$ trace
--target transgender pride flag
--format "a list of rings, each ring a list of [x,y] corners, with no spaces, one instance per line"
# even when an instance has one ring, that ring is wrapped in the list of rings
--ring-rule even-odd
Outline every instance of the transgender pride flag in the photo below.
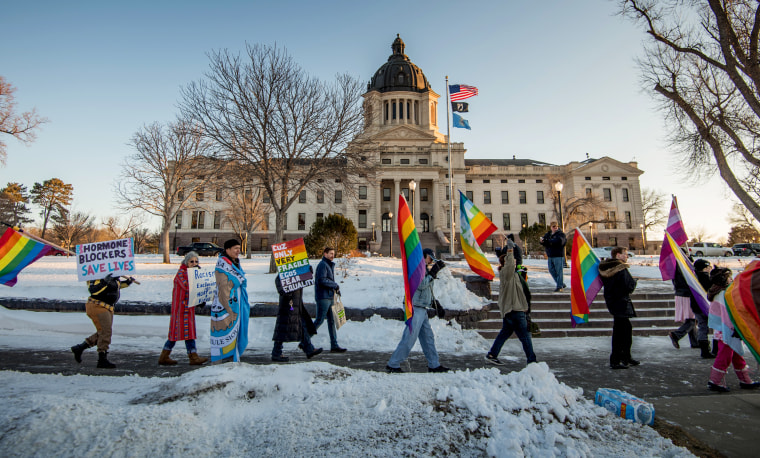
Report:
[[[666,230],[666,236],[662,246],[659,263],[662,279],[665,281],[674,279],[677,262],[674,255],[667,237],[668,234],[678,246],[685,244],[688,240],[677,204],[677,200],[674,195],[673,197]]]

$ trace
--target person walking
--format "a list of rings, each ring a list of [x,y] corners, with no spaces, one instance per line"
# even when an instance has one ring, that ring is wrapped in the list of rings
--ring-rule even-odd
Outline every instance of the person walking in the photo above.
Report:
[[[114,277],[109,273],[105,278],[87,282],[90,295],[86,304],[86,314],[92,321],[96,329],[95,333],[88,337],[80,344],[71,347],[76,362],[81,364],[83,351],[93,346],[97,346],[98,354],[97,368],[115,368],[116,366],[107,359],[108,352],[111,342],[114,310],[114,306],[120,298],[120,290],[129,286],[136,280],[132,277]]]
[[[676,267],[674,278],[672,280],[674,288],[675,300],[675,321],[684,323],[674,331],[669,333],[672,344],[676,349],[680,349],[679,340],[688,334],[691,348],[699,348],[699,344],[696,332],[696,316],[691,306],[692,298],[692,294],[688,284],[684,276],[679,267]]]
[[[513,240],[507,240],[506,254],[500,256],[499,276],[500,280],[498,304],[503,320],[502,327],[491,348],[485,357],[486,362],[497,365],[503,365],[498,356],[504,344],[512,334],[516,333],[522,345],[528,364],[536,362],[536,356],[533,350],[531,335],[528,325],[526,313],[529,309],[528,298],[526,297],[520,274],[515,271],[514,244]]]
[[[711,353],[708,337],[709,332],[708,317],[700,307],[693,294],[690,301],[691,308],[695,315],[696,319],[697,339],[700,350],[700,357],[704,359],[714,359],[717,353]],[[705,291],[706,292],[710,290],[712,284],[709,277],[711,269],[710,263],[703,259],[697,259],[694,264],[695,272],[698,280]]]
[[[275,278],[275,285],[279,295],[279,303],[273,338],[274,343],[271,358],[275,362],[288,362],[289,358],[282,354],[284,342],[299,342],[299,348],[303,350],[309,360],[322,352],[322,348],[315,349],[312,344],[310,336],[316,334],[316,328],[304,305],[302,297],[303,293],[303,287],[287,293],[284,289],[280,278],[278,274]]]
[[[190,290],[188,278],[188,269],[200,269],[198,253],[190,251],[185,256],[174,278],[170,322],[168,337],[158,360],[158,365],[176,365],[178,361],[171,359],[170,355],[177,341],[184,341],[190,365],[201,365],[208,361],[208,358],[200,357],[197,352],[196,341],[195,307],[188,307]]]
[[[744,350],[741,338],[735,333],[735,329],[725,305],[725,291],[733,281],[732,270],[725,268],[714,268],[710,275],[712,284],[706,298],[711,301],[710,305],[708,322],[710,327],[714,329],[714,335],[718,342],[718,352],[711,370],[708,382],[708,389],[717,392],[728,392],[729,388],[724,380],[729,366],[733,364],[734,370],[740,382],[740,389],[755,389],[760,387],[760,382],[752,382],[749,373],[749,368],[742,355]]]
[[[565,246],[567,241],[565,234],[560,230],[557,222],[553,220],[550,224],[550,230],[539,239],[540,244],[544,246],[546,254],[548,258],[548,266],[549,272],[556,284],[555,292],[562,292],[566,286],[563,279],[563,269],[565,260],[564,255]]]
[[[331,352],[336,353],[341,353],[347,350],[339,346],[337,339],[337,333],[331,308],[334,302],[334,294],[340,294],[339,286],[334,279],[334,268],[335,264],[333,260],[335,256],[335,250],[330,247],[325,247],[323,251],[323,256],[317,267],[315,274],[315,298],[317,305],[316,319],[313,324],[317,330],[326,319],[330,338]]]
[[[246,275],[240,264],[239,256],[241,251],[241,243],[233,238],[225,242],[223,252],[219,254],[215,268],[215,276],[217,291],[211,307],[210,326],[210,342],[211,358],[213,362],[220,361],[232,357],[234,362],[239,362],[248,342],[248,329],[250,310],[248,299]]]
[[[404,372],[400,367],[401,362],[405,361],[419,337],[419,342],[428,364],[428,372],[440,373],[450,371],[447,367],[440,365],[439,358],[435,345],[435,338],[429,322],[428,308],[436,309],[433,303],[433,285],[438,273],[445,265],[444,261],[436,260],[432,249],[427,248],[422,251],[426,273],[412,297],[413,313],[411,329],[404,325],[402,337],[386,366],[386,372],[391,373],[400,373]]]
[[[612,348],[610,359],[610,369],[626,369],[630,366],[637,366],[641,363],[631,357],[632,337],[632,326],[629,318],[637,316],[630,296],[636,288],[637,282],[630,274],[628,270],[630,266],[626,262],[628,257],[627,250],[622,247],[614,247],[611,251],[611,258],[600,262],[599,271],[603,285],[605,302],[609,312],[613,315]]]

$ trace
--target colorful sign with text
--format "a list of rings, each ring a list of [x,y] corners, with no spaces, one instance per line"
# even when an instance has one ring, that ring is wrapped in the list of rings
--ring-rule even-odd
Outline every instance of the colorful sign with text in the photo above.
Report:
[[[287,292],[291,292],[304,287],[314,285],[314,280],[304,243],[303,238],[297,239],[278,244],[272,245],[273,254],[283,289]]]
[[[78,281],[87,281],[105,278],[110,273],[113,277],[134,275],[135,271],[133,244],[132,238],[122,239],[78,245],[76,246],[77,268]]]
[[[216,290],[215,272],[215,268],[213,266],[206,268],[188,268],[187,270],[189,289],[188,307],[193,307],[205,302],[210,305],[213,301]]]

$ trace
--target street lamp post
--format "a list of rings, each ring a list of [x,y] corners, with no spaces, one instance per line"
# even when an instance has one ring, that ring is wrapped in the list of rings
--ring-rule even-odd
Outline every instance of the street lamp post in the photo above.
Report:
[[[177,230],[179,227],[180,226],[179,223],[175,223],[175,229],[173,243],[173,250],[171,251],[176,251],[176,246]]]
[[[560,229],[564,234],[564,226],[562,212],[562,206],[561,193],[563,189],[563,183],[558,181],[554,185],[555,190],[557,191],[558,197],[559,219],[559,225]],[[563,247],[562,251],[563,255],[563,267],[568,267],[566,260],[565,248]]]
[[[646,241],[644,229],[644,225],[642,224],[640,224],[640,226],[642,238],[643,254],[646,254]]]
[[[523,238],[523,251],[525,256],[529,255],[528,254],[527,247],[527,242],[528,236],[526,230],[526,224],[522,224],[523,231],[522,232],[523,235],[524,233],[524,239],[522,234],[521,238]]]
[[[415,202],[414,195],[416,188],[417,183],[413,180],[412,179],[409,183],[409,188],[411,192],[411,195],[410,195],[412,203],[411,212],[413,221],[414,221],[415,213],[415,208],[414,204]]]
[[[393,252],[392,248],[393,244],[393,213],[389,212],[390,225],[389,230],[390,228],[390,238],[389,236],[390,242],[390,252],[389,256],[391,257],[393,256]]]
[[[372,242],[374,242],[376,241],[375,236],[375,223],[373,220],[372,225]]]
[[[592,248],[594,247],[593,234],[593,222],[589,222],[590,234],[590,243]]]

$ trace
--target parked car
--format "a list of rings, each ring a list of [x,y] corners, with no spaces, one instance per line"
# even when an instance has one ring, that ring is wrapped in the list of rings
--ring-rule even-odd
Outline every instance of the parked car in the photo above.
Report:
[[[760,255],[760,243],[741,243],[733,245],[732,250],[735,256],[756,256]]]
[[[53,249],[49,251],[46,255],[47,256],[64,256],[68,254],[64,251],[59,249],[53,248]]]
[[[604,247],[600,247],[594,248],[592,250],[597,256],[600,260],[608,259],[611,258],[611,250],[615,247],[609,246]],[[634,253],[628,251],[628,257],[634,257]]]
[[[176,252],[177,255],[183,256],[191,251],[195,251],[200,256],[215,256],[222,252],[223,248],[219,246],[209,242],[195,242],[188,246],[183,246],[177,247]]]
[[[689,255],[698,257],[707,256],[731,256],[734,254],[731,248],[721,246],[719,243],[709,242],[695,242],[689,248]]]

